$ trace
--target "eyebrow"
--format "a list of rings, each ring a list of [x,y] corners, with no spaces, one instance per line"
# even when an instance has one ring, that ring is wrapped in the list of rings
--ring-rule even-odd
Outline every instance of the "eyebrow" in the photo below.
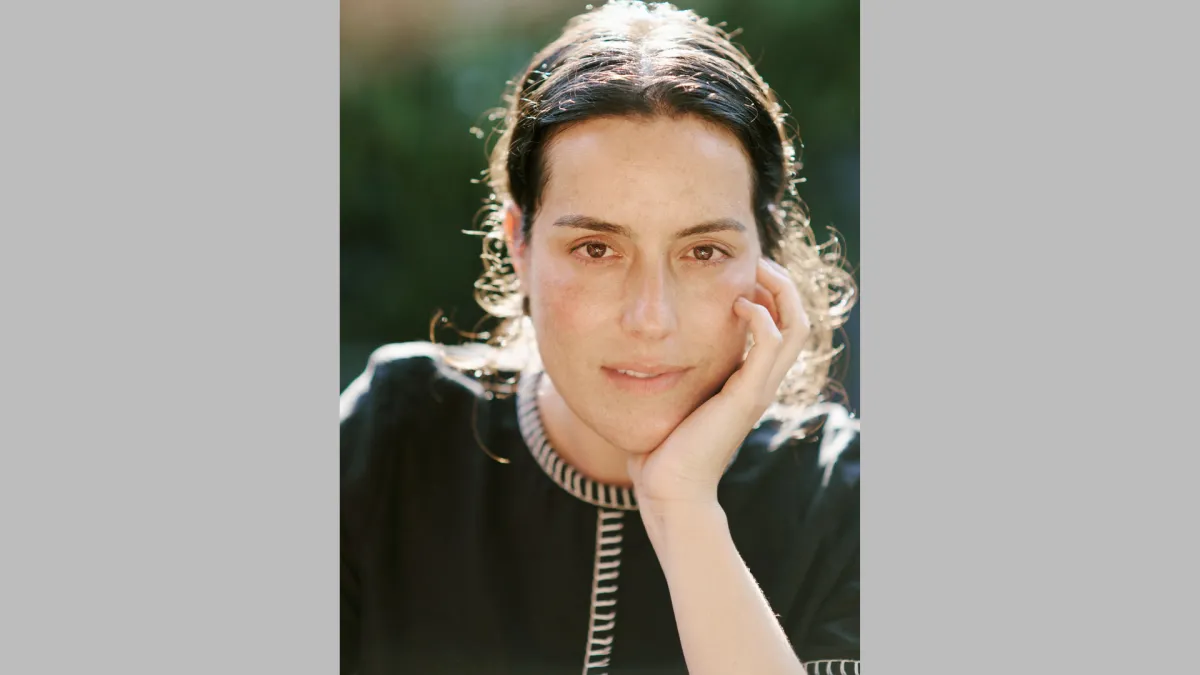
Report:
[[[566,215],[554,220],[553,227],[567,227],[611,234],[628,238],[633,238],[633,233],[631,229],[625,226],[611,223],[584,215]],[[675,238],[680,239],[698,235],[726,231],[744,232],[748,229],[740,221],[730,218],[719,218],[686,228],[677,232]]]

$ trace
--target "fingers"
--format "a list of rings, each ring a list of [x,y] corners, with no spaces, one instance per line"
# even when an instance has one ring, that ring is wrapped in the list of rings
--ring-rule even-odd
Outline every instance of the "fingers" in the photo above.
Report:
[[[735,375],[736,386],[747,388],[746,395],[751,395],[756,406],[764,396],[764,387],[771,378],[783,343],[783,336],[766,307],[752,302],[743,297],[739,297],[734,305],[735,314],[749,323],[750,329],[754,344],[745,361]]]
[[[811,325],[800,298],[800,293],[794,280],[785,268],[765,258],[760,263],[759,279],[762,284],[770,290],[779,309],[784,344],[778,354],[776,366],[771,375],[770,386],[776,389],[796,362],[810,333]]]
[[[771,401],[784,378],[796,362],[810,331],[810,322],[804,310],[796,284],[786,270],[772,261],[764,258],[759,261],[754,302],[742,297],[735,304],[735,313],[748,322],[754,341],[754,345],[736,377],[736,387],[743,388],[758,406]]]
[[[754,295],[752,301],[767,308],[771,315],[773,320],[776,325],[780,325],[780,316],[775,301],[773,293],[760,283],[756,283]]]
[[[770,295],[778,317],[780,330],[785,333],[798,332],[806,335],[809,324],[801,302],[795,283],[788,272],[782,266],[765,257],[759,260],[756,282]]]

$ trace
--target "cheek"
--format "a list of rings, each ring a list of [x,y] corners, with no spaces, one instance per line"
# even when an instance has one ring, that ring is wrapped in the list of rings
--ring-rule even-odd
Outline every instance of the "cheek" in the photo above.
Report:
[[[553,260],[544,260],[536,264],[536,272],[531,275],[532,286],[530,292],[534,323],[538,329],[539,341],[544,336],[551,336],[557,343],[580,344],[579,336],[595,334],[596,327],[611,323],[608,317],[608,303],[604,300],[608,295],[591,279],[572,268],[569,262]]]
[[[743,265],[725,270],[699,283],[689,285],[681,311],[681,322],[693,335],[703,335],[713,348],[723,351],[734,350],[740,353],[745,341],[746,324],[732,310],[737,297],[752,297],[755,286],[754,269],[745,270]]]

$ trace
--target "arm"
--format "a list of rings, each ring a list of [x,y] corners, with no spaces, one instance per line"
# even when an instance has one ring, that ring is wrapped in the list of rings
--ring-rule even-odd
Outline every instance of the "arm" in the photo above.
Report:
[[[426,343],[401,343],[381,346],[372,353],[363,372],[339,396],[340,420],[340,542],[341,564],[340,648],[341,674],[347,675],[359,674],[374,657],[373,645],[363,638],[369,633],[370,618],[363,612],[372,605],[369,601],[377,592],[365,556],[367,542],[377,542],[379,534],[375,515],[379,512],[381,501],[399,488],[394,481],[398,454],[387,450],[395,445],[394,439],[402,437],[414,418],[425,413],[421,405],[429,396],[439,368],[440,350]]]
[[[341,472],[340,541],[341,572],[340,577],[340,674],[353,675],[360,669],[360,603],[361,591],[356,568],[356,548],[353,544],[352,525],[355,520],[355,502],[350,496],[354,494],[352,477],[356,458],[355,451],[361,439],[366,395],[369,383],[370,367],[367,374],[357,379],[340,398],[341,412],[340,434]]]
[[[778,318],[766,306],[741,297],[731,310],[748,326],[755,343],[742,366],[728,379],[723,388],[682,422],[660,446],[648,454],[630,457],[629,467],[643,520],[666,577],[686,662],[692,675],[739,673],[797,675],[805,672],[774,612],[733,544],[725,514],[717,501],[717,486],[732,456],[768,406],[785,375],[797,361],[810,330],[797,290],[784,269],[764,259],[759,265],[757,281],[766,304],[774,305]]]
[[[802,517],[810,524],[809,535],[819,551],[818,557],[806,566],[803,588],[787,607],[780,607],[784,629],[810,669],[817,673],[858,672],[860,653],[860,553],[859,444],[856,425],[852,435],[839,433],[837,420],[827,418],[823,432],[822,446],[829,445],[828,457],[837,452],[838,458],[827,465],[822,493]],[[835,451],[833,445],[842,445]]]
[[[773,611],[734,545],[724,512],[714,499],[712,503],[643,514],[649,536],[666,576],[684,655],[691,675],[739,673],[770,674],[800,674],[805,672]]]

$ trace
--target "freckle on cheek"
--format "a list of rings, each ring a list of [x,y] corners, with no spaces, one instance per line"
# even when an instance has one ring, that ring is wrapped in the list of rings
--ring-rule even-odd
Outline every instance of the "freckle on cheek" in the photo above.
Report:
[[[568,278],[559,277],[545,280],[546,284],[542,293],[545,310],[554,323],[555,333],[567,333],[587,323],[589,318],[597,314],[594,307],[594,295],[583,285]]]

